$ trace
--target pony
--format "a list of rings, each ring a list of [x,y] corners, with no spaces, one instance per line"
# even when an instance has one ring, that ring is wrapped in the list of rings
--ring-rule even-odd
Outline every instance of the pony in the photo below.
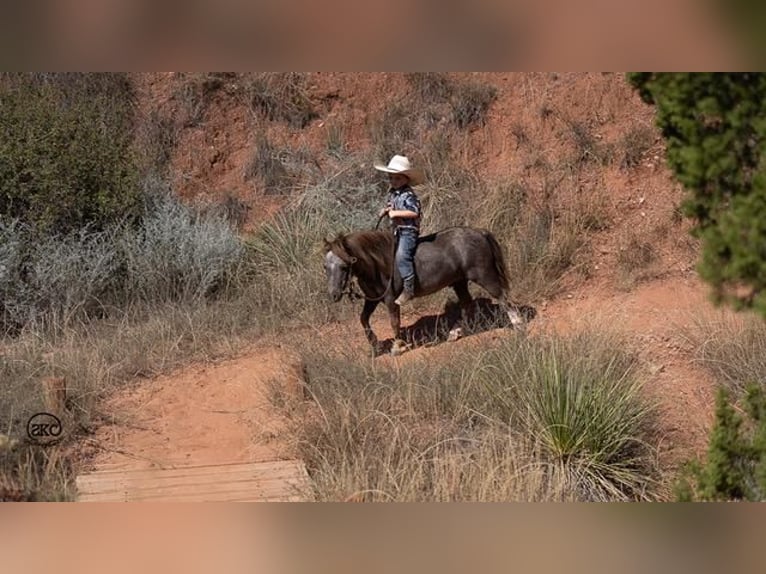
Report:
[[[416,278],[415,297],[427,296],[447,287],[452,287],[458,298],[463,321],[473,300],[468,288],[469,281],[476,283],[497,300],[514,328],[522,326],[524,321],[517,308],[508,301],[509,284],[506,266],[501,247],[490,231],[469,227],[452,227],[419,238],[415,258]],[[364,297],[364,303],[360,318],[366,337],[373,349],[377,350],[378,340],[370,325],[370,316],[382,301],[386,306],[394,336],[394,352],[402,346],[400,308],[394,301],[403,288],[403,282],[394,264],[395,238],[391,232],[363,230],[340,235],[332,240],[325,239],[324,267],[328,283],[328,292],[331,299],[336,303],[346,294],[352,296],[351,277],[355,277]],[[450,341],[460,337],[460,329],[450,331]]]

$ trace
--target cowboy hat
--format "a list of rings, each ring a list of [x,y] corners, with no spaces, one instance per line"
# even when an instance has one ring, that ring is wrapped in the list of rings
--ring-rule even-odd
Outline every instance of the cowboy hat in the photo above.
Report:
[[[377,164],[374,165],[375,169],[384,172],[389,173],[402,174],[408,177],[412,186],[424,183],[425,177],[422,171],[412,167],[408,158],[400,155],[394,155],[387,165]]]

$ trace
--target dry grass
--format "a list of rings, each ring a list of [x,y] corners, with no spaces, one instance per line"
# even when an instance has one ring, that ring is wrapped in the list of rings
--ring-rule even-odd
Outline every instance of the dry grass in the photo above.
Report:
[[[650,240],[635,233],[630,232],[624,241],[617,256],[617,264],[619,276],[619,284],[626,290],[633,288],[637,283],[650,277],[652,265],[659,259],[655,246]]]
[[[624,134],[620,143],[622,158],[620,162],[620,167],[626,169],[634,168],[638,166],[655,143],[656,131],[652,127],[641,125],[637,125],[632,127]]]
[[[509,338],[495,348],[457,351],[449,363],[420,360],[393,367],[380,366],[363,354],[302,345],[310,404],[281,399],[276,403],[288,416],[297,451],[307,464],[320,500],[406,501],[611,500],[652,499],[656,494],[656,463],[646,442],[652,422],[651,409],[640,397],[634,359],[608,343],[608,337],[582,333],[570,339],[527,340],[522,338]]]
[[[754,383],[766,387],[766,326],[761,318],[747,313],[736,314],[723,311],[719,313],[696,316],[692,327],[684,330],[684,334],[694,351],[696,360],[710,370],[718,384],[732,392],[736,398],[743,398],[747,385]]]
[[[254,73],[243,78],[244,90],[253,111],[270,121],[282,121],[294,128],[303,128],[318,116],[316,112],[307,91],[307,73],[285,72],[272,73]]]

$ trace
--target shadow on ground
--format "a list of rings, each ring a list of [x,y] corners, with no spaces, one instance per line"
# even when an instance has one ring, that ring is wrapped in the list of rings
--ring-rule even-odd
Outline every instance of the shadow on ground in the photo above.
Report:
[[[450,331],[460,319],[460,308],[457,302],[451,301],[445,305],[445,311],[436,315],[428,315],[420,318],[414,324],[402,327],[402,338],[411,349],[437,345],[448,341]],[[500,328],[513,329],[509,318],[499,305],[486,298],[476,298],[472,304],[466,320],[462,325],[462,338]],[[394,343],[394,339],[390,338],[379,342],[376,352],[376,356],[390,353]],[[537,315],[536,308],[530,306],[521,306],[517,308],[527,324]]]

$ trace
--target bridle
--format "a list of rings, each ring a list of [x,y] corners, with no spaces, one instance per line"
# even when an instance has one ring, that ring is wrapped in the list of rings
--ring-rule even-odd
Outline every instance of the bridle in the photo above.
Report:
[[[353,271],[353,266],[356,262],[357,258],[352,256],[350,262],[346,263],[348,267],[341,291],[341,296],[346,295],[351,301],[360,299],[364,299],[369,301],[376,302],[383,300],[390,291],[393,283],[393,272],[382,295],[378,297],[370,297],[365,294],[363,289],[359,285],[359,290],[362,294],[357,293],[354,287],[354,283],[353,278],[356,278],[356,274]],[[381,222],[386,216],[385,212],[377,220],[374,230],[378,230]],[[396,248],[396,240],[393,247],[392,262],[394,259]]]
[[[387,286],[382,295],[378,297],[371,297],[366,294],[363,289],[359,286],[360,295],[354,288],[354,283],[353,278],[357,278],[353,270],[353,266],[356,262],[355,256],[348,265],[348,269],[346,273],[342,290],[342,295],[346,295],[351,301],[361,299],[363,299],[374,302],[378,302],[384,299],[389,292],[394,279],[391,277],[387,283]]]

